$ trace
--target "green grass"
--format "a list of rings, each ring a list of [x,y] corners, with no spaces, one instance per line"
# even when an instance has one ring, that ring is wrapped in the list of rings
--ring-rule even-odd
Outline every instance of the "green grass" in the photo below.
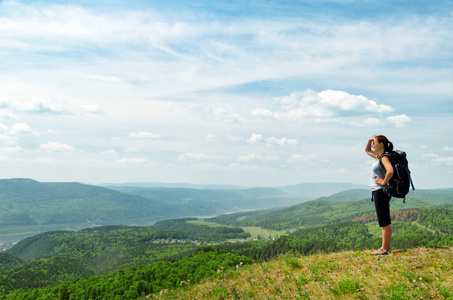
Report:
[[[227,227],[234,228],[238,226],[230,226],[217,223],[213,222],[209,222],[201,220],[189,220],[191,221],[186,221],[186,223],[198,225],[202,225],[215,228],[216,227]]]
[[[453,248],[436,249],[432,248],[421,248],[404,251],[395,251],[391,254],[386,256],[371,256],[368,251],[345,252],[304,256],[289,254],[284,254],[273,260],[259,264],[245,265],[230,273],[220,274],[197,285],[190,286],[177,290],[171,290],[155,295],[150,295],[150,299],[453,299]]]
[[[240,226],[244,231],[250,233],[251,235],[252,236],[248,239],[255,239],[259,237],[261,237],[261,239],[269,239],[269,238],[278,236],[287,235],[287,230],[278,231],[274,230],[266,229],[260,227],[244,226]],[[228,226],[213,222],[209,222],[201,220],[190,220],[192,221],[187,221],[187,223],[199,225],[203,225],[211,227],[238,227],[236,226]]]
[[[241,228],[246,232],[250,233],[251,234],[251,238],[254,239],[258,237],[259,236],[263,239],[268,239],[272,237],[287,235],[287,231],[286,230],[280,231],[273,230],[261,228],[262,227],[250,227],[242,226]]]

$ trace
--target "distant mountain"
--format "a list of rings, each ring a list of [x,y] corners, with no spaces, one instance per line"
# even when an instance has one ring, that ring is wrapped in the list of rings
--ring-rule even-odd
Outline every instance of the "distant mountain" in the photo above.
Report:
[[[107,183],[99,184],[99,186],[115,189],[115,188],[128,187],[151,188],[163,187],[164,188],[180,188],[201,189],[247,189],[248,187],[236,185],[227,185],[205,184],[201,184],[179,183],[172,183],[150,182],[131,182],[129,183]]]
[[[294,185],[283,186],[277,188],[283,191],[296,196],[302,196],[307,198],[316,199],[314,198],[329,196],[343,191],[355,189],[365,189],[370,190],[369,186],[349,183],[335,183],[331,182],[329,183],[305,183]]]
[[[111,185],[107,184],[101,185],[107,188],[145,197],[174,203],[179,201],[176,199],[206,200],[213,201],[217,198],[222,199],[238,199],[243,202],[243,197],[252,199],[257,198],[262,199],[279,198],[280,203],[273,205],[269,205],[264,202],[260,201],[261,205],[255,207],[255,209],[260,208],[280,207],[287,206],[315,199],[321,197],[329,196],[344,191],[354,189],[365,189],[369,191],[369,186],[347,183],[306,183],[277,187],[255,187],[233,186],[209,185],[181,184],[175,183],[128,183],[124,184],[117,184]]]
[[[58,224],[67,225],[86,224],[87,226],[97,224],[120,224],[138,222],[149,222],[153,219],[159,219],[180,216],[183,212],[176,207],[160,200],[150,199],[120,192],[105,188],[77,183],[43,183],[29,179],[11,179],[7,180],[0,180],[0,226],[4,227],[11,226],[29,226]]]
[[[183,206],[188,211],[195,212],[197,216],[206,215],[216,215],[227,212],[236,212],[246,210],[253,210],[277,207],[283,207],[309,200],[310,199],[300,196],[295,196],[276,188],[251,188],[234,190],[230,189],[225,190],[219,189],[200,189],[178,188],[169,188],[159,187],[151,188],[128,186],[116,186],[110,188],[125,193],[156,200],[163,201],[169,204],[176,205],[179,207]]]
[[[289,206],[310,200],[314,196],[307,197],[303,195],[303,187],[299,186],[296,194],[293,187],[286,187],[291,193],[282,188],[258,187],[254,188],[222,189],[217,188],[203,189],[156,187],[117,186],[109,188],[78,183],[49,183],[20,178],[0,180],[0,234],[9,233],[8,228],[15,228],[16,232],[22,228],[27,227],[27,231],[49,230],[49,228],[79,229],[96,225],[131,225],[135,224],[139,225],[150,224],[161,220],[185,217],[204,217],[236,212]],[[329,189],[323,184],[321,194],[339,188]],[[310,195],[315,195],[314,190],[307,187]],[[43,225],[47,228],[37,228]]]

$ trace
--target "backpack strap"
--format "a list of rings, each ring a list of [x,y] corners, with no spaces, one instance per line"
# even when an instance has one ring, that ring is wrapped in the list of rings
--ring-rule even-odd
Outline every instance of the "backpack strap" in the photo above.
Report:
[[[383,173],[385,177],[386,171],[385,167],[382,161],[382,158],[385,156],[387,156],[389,159],[391,163],[391,155],[387,152],[386,152],[379,157],[379,162],[381,170]]]

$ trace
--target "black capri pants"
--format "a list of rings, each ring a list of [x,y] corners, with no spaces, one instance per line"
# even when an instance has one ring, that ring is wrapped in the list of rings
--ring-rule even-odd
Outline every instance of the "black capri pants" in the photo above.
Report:
[[[380,190],[373,191],[372,194],[373,199],[375,206],[378,222],[380,227],[384,227],[391,224],[390,209],[390,204],[391,196],[390,196],[385,193],[384,193],[383,189],[378,189]]]

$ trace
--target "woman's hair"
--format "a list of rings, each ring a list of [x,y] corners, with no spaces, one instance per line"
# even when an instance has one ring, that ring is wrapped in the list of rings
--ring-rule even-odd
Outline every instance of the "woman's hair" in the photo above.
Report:
[[[374,137],[377,138],[379,143],[383,143],[384,147],[384,151],[387,152],[392,152],[393,150],[393,143],[388,140],[384,135],[378,135]]]

